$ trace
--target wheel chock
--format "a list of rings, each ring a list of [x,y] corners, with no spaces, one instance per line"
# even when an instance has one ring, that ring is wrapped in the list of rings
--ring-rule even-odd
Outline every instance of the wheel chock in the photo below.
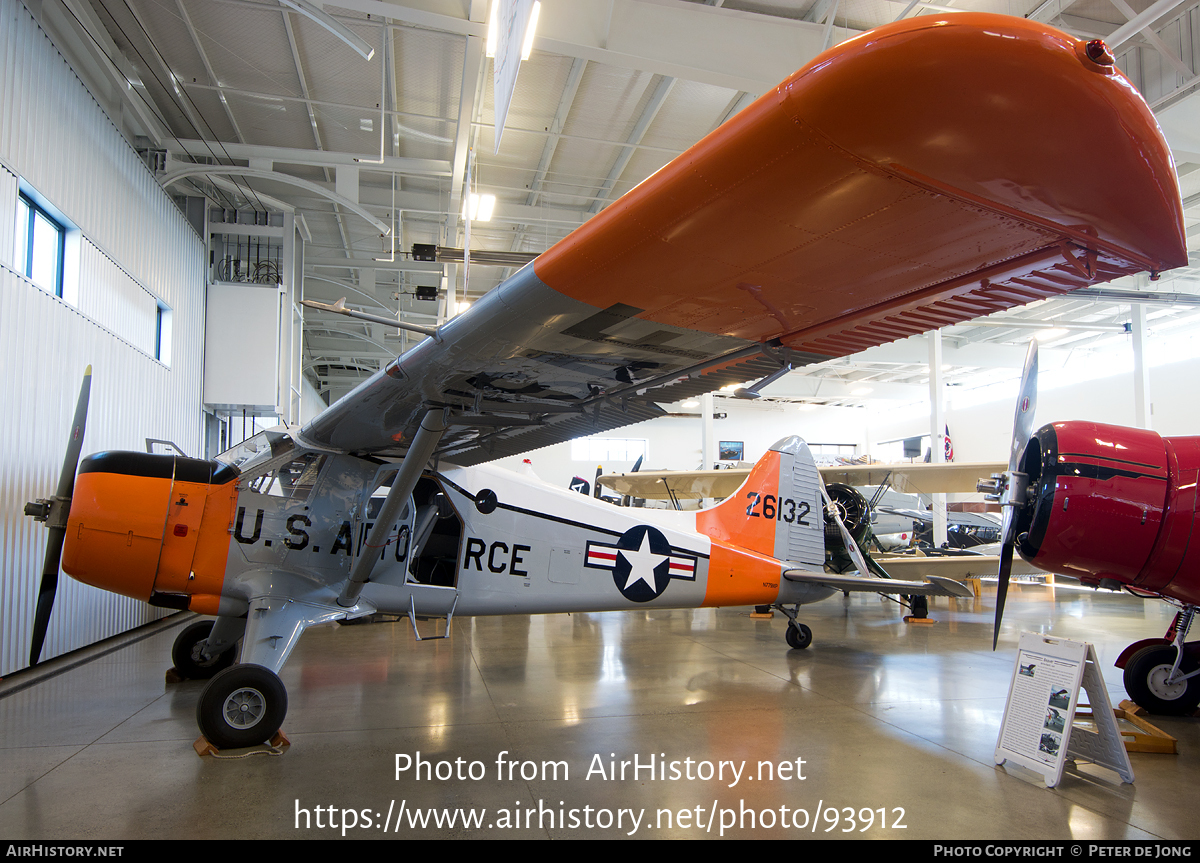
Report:
[[[202,734],[192,745],[198,756],[203,757],[207,755],[215,755],[220,751],[212,744]]]
[[[276,755],[281,755],[285,749],[290,748],[290,741],[281,729],[265,743],[259,745],[266,748],[251,747],[246,754],[253,754],[260,752]],[[199,757],[207,756],[240,758],[245,755],[233,756],[221,756],[221,751],[205,737],[201,735],[193,744],[194,749]]]
[[[937,622],[935,619],[927,617],[923,618],[918,618],[910,615],[903,618],[904,622],[908,624],[919,625],[932,625]]]
[[[1165,754],[1177,754],[1177,740],[1145,719],[1147,711],[1130,700],[1123,700],[1113,711],[1116,718],[1136,727],[1138,731],[1118,729],[1127,752],[1135,752]],[[1081,718],[1092,718],[1093,714],[1089,706],[1081,704],[1075,715]]]
[[[167,670],[165,674],[165,682],[167,685],[176,684],[183,682],[187,679],[183,676],[173,667]]]

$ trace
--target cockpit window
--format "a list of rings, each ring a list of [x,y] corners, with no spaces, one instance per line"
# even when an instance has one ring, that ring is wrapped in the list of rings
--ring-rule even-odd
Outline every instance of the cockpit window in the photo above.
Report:
[[[253,474],[257,466],[284,455],[296,447],[292,437],[281,430],[271,429],[259,433],[234,446],[217,456],[217,460],[237,468],[243,476]]]
[[[256,493],[296,500],[306,501],[326,460],[326,455],[310,452],[280,466],[277,470],[266,473],[250,482],[249,488]]]

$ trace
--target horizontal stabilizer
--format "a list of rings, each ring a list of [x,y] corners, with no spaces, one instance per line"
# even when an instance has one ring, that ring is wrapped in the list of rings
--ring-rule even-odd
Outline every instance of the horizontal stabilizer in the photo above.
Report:
[[[784,578],[790,581],[823,586],[843,591],[860,591],[891,594],[962,597],[972,597],[973,593],[969,588],[953,580],[934,576],[927,582],[912,582],[868,576],[842,575],[815,572],[802,569],[790,569],[784,571]]]

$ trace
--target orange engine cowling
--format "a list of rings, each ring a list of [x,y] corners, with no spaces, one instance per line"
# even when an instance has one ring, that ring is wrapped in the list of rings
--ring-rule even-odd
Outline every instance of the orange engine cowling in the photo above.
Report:
[[[167,607],[188,608],[209,613],[221,591],[230,537],[231,516],[236,498],[237,470],[219,462],[168,455],[117,451],[100,453],[84,458],[78,469],[62,557],[63,570],[83,583]]]
[[[1190,573],[1200,573],[1200,535],[1190,542],[1197,504],[1196,484],[1200,467],[1200,437],[1165,438],[1152,431],[1076,420],[1044,426],[1033,435],[1022,457],[1021,470],[1029,477],[1026,503],[1017,510],[1017,550],[1025,560],[1045,570],[1077,577],[1085,584],[1112,587],[1127,585],[1193,602],[1200,602],[1200,580]]]

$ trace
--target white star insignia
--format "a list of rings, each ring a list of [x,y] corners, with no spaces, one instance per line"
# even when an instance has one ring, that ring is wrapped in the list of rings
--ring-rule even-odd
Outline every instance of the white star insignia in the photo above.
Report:
[[[619,553],[623,556],[630,565],[631,569],[623,589],[627,591],[638,581],[645,583],[653,593],[657,593],[657,589],[654,579],[654,570],[663,560],[668,559],[670,555],[658,554],[651,551],[649,547],[650,536],[648,529],[643,535],[640,548],[636,551],[619,549]]]

